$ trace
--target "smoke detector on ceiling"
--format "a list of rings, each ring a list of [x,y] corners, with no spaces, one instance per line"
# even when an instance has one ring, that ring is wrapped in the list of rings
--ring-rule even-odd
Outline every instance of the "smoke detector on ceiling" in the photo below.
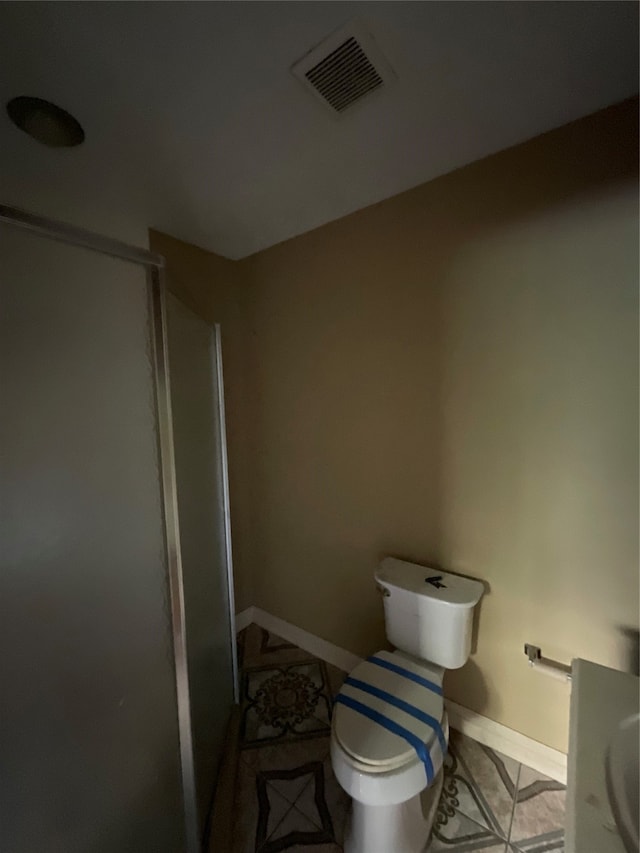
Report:
[[[389,64],[372,37],[359,22],[351,22],[327,38],[291,67],[291,72],[335,115],[341,115],[365,98],[387,87],[396,79]]]

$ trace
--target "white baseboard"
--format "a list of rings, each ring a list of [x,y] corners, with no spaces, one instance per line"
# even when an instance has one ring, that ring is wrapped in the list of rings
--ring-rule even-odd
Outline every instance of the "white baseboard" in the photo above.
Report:
[[[255,607],[250,606],[235,615],[235,619],[236,633],[238,633],[244,629],[250,624],[255,621],[254,618]]]
[[[545,745],[488,718],[453,702],[445,700],[450,726],[477,741],[565,785],[567,773],[567,756],[563,753]],[[350,673],[363,659],[257,607],[249,607],[236,615],[236,630],[240,631],[252,622],[294,644],[313,655]]]
[[[269,631],[298,646],[305,651],[345,671],[349,672],[363,660],[358,656],[316,636],[257,607],[250,607],[236,615],[236,630],[239,631],[252,622]]]
[[[362,661],[360,657],[314,635],[259,608],[255,607],[253,621],[260,626],[294,644],[313,655],[345,671],[349,672]]]
[[[451,701],[445,698],[445,705],[448,713],[450,726],[477,741],[565,785],[567,778],[567,755]]]

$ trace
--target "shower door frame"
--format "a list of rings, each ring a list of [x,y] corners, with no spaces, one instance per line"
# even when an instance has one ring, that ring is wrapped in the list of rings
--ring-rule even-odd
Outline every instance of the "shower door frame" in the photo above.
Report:
[[[181,775],[187,853],[200,853],[190,706],[184,599],[172,422],[166,324],[166,294],[165,262],[162,256],[108,237],[65,223],[61,223],[10,206],[0,205],[0,222],[63,243],[87,249],[144,267],[146,271],[152,337],[155,398],[158,429],[158,454],[161,470],[162,505],[171,610],[171,626],[176,688]],[[234,635],[233,589],[226,452],[224,425],[224,400],[221,388],[217,404],[222,429],[224,481],[224,524],[226,544],[232,654],[235,700],[238,694],[237,663]],[[217,329],[218,376],[222,377],[219,343],[220,335]]]

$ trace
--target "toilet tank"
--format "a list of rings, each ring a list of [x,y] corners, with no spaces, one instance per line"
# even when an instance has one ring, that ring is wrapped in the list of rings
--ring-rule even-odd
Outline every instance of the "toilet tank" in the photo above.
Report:
[[[448,669],[462,667],[470,655],[473,611],[484,591],[483,585],[477,581],[393,558],[386,557],[375,574],[376,582],[383,592],[384,609],[387,639],[399,650]]]

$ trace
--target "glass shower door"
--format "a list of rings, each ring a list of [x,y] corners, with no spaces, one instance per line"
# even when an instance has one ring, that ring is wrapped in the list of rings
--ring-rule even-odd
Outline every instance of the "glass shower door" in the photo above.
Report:
[[[204,839],[234,694],[236,671],[232,618],[233,596],[228,505],[221,353],[218,327],[212,327],[170,294],[167,299],[168,349],[171,389],[176,476],[186,620],[187,652],[192,730],[200,835]]]
[[[145,266],[49,239],[0,223],[0,649],[0,849],[14,853],[143,853],[175,853],[196,848],[187,837],[182,783],[188,788],[181,762],[172,621],[180,607],[170,595],[167,539],[154,360],[153,316]]]

